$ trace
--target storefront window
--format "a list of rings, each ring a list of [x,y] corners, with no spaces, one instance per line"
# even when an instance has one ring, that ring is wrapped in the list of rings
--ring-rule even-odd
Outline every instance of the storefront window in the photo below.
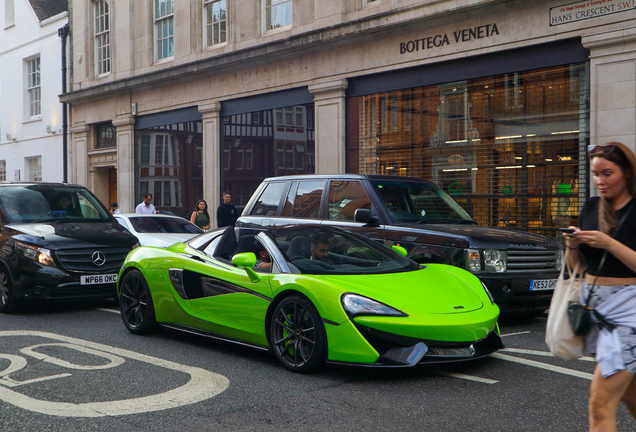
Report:
[[[190,214],[197,200],[203,198],[202,121],[191,121],[187,122],[136,130],[135,152],[136,174],[136,200],[137,204],[142,201],[142,196],[148,193],[153,194],[153,204],[163,213],[169,212],[186,217]]]
[[[221,124],[221,191],[229,190],[233,197],[232,202],[237,206],[245,205],[262,180],[268,177],[314,173],[315,149],[313,117],[313,104],[306,104],[232,115],[223,116]]]
[[[586,197],[587,170],[585,149],[589,139],[589,63],[574,64],[450,83],[349,98],[349,172],[367,174],[386,174],[421,177],[433,180],[466,209],[481,225],[505,227],[555,236],[558,228],[576,224],[580,205]]]

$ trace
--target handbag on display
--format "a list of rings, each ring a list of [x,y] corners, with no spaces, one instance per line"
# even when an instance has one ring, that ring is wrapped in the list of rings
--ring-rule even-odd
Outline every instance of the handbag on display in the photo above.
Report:
[[[567,360],[574,360],[584,356],[585,343],[584,338],[575,335],[569,322],[568,309],[570,303],[579,299],[582,276],[578,273],[579,262],[573,271],[567,261],[567,254],[564,254],[563,262],[561,268],[561,272],[557,281],[551,301],[547,320],[545,341],[551,353],[557,357]],[[565,274],[566,270],[569,275],[569,279],[565,279]]]
[[[585,303],[581,303],[577,301],[569,305],[567,312],[569,320],[573,333],[577,336],[586,336],[591,330],[593,322],[591,318],[593,313],[600,327],[608,329],[611,333],[615,328],[615,325],[609,321],[599,312],[588,306],[595,287],[596,287],[596,282],[605,262],[608,252],[605,250],[599,265],[596,276],[587,296]],[[632,210],[633,202],[622,218],[612,237],[616,238],[616,235],[622,226],[627,216]]]

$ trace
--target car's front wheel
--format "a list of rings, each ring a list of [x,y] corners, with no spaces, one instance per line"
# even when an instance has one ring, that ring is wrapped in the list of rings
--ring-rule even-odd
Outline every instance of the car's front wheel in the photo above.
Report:
[[[269,329],[269,338],[273,352],[281,363],[287,368],[295,372],[306,373],[316,371],[324,366],[327,346],[324,326],[321,318],[317,310],[309,300],[301,296],[291,296],[284,299],[277,305],[271,318]]]
[[[0,313],[10,313],[16,311],[16,304],[14,296],[13,296],[11,280],[7,270],[5,269],[0,269]]]
[[[150,291],[143,275],[139,270],[130,270],[124,277],[120,285],[120,294],[119,299],[121,316],[124,324],[129,331],[135,334],[148,334],[157,330],[157,326],[152,298]]]

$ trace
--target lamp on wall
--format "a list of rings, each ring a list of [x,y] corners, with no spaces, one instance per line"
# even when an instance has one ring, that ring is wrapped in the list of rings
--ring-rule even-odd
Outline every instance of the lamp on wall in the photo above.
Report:
[[[8,141],[13,141],[14,143],[17,139],[17,138],[12,136],[12,135],[8,133],[7,132],[6,137]]]
[[[49,125],[47,125],[46,128],[46,132],[49,134],[56,134],[60,132],[62,131],[54,129]]]

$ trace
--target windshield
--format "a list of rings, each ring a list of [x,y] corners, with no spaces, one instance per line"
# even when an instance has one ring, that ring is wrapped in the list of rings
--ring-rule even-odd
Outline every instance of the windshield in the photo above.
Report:
[[[272,238],[285,257],[292,273],[322,275],[344,275],[379,274],[419,270],[420,265],[393,251],[364,237],[338,228],[306,226],[295,226],[269,230],[265,233]]]
[[[372,181],[371,183],[390,215],[396,222],[415,223],[475,223],[472,219],[445,191],[433,184],[413,181]]]
[[[129,219],[136,232],[141,233],[176,233],[199,234],[203,232],[203,231],[189,221],[180,218],[152,217],[144,216],[146,217],[130,217]]]
[[[20,223],[49,222],[63,219],[84,220],[110,220],[109,214],[97,199],[86,189],[66,186],[46,185],[33,185],[29,186],[1,187],[0,192],[0,205],[9,223]]]

